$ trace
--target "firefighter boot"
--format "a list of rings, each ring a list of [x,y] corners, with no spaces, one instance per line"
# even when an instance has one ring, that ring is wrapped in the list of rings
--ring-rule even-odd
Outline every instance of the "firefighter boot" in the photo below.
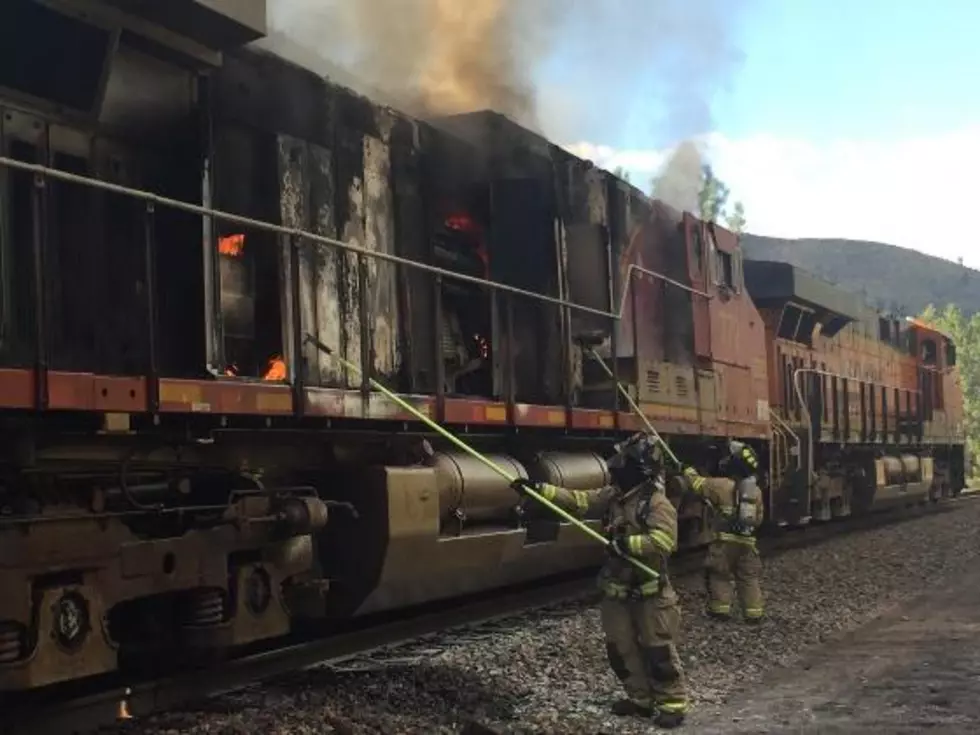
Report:
[[[654,719],[654,724],[658,727],[665,729],[673,729],[681,726],[685,719],[685,713],[659,710]]]
[[[629,699],[621,699],[613,704],[610,711],[617,716],[623,716],[650,717],[655,712],[650,708],[639,704]]]

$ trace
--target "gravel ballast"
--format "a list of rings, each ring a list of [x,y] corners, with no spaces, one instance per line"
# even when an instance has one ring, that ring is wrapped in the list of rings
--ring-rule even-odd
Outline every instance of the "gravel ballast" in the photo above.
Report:
[[[162,715],[115,730],[151,734],[188,733],[648,733],[654,730],[649,720],[613,717],[607,709],[623,692],[608,666],[596,608],[567,605],[527,615],[517,625],[513,621],[399,648],[376,658],[301,672],[210,701],[205,707]],[[811,647],[842,631],[854,629],[890,608],[956,576],[975,563],[980,552],[976,534],[980,521],[980,502],[971,499],[946,512],[837,538],[813,547],[789,551],[764,561],[768,619],[759,627],[705,619],[703,581],[699,574],[675,581],[684,611],[680,653],[686,667],[694,707],[692,731],[698,718],[724,711],[725,698],[742,686],[751,685],[773,668],[794,663]]]

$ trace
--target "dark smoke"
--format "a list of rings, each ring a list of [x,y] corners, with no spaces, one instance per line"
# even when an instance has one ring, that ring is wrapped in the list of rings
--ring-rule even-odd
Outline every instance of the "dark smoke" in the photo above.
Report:
[[[548,21],[560,3],[550,0],[269,0],[269,27],[277,35],[261,44],[276,51],[284,39],[354,72],[364,87],[373,87],[392,99],[397,99],[406,111],[426,116],[449,114],[492,108],[526,125],[537,127],[535,87],[530,73],[548,52],[552,26]]]
[[[277,53],[286,48],[304,48],[308,66],[317,66],[315,58],[353,74],[355,87],[413,114],[432,116],[491,107],[557,140],[614,142],[623,132],[644,140],[649,147],[663,147],[712,130],[712,100],[727,84],[741,57],[732,40],[747,0],[268,0],[270,38],[261,44]]]

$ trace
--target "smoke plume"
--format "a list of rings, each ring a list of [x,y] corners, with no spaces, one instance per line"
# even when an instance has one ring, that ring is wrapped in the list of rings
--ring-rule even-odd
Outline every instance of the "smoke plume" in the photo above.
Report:
[[[328,61],[351,70],[365,86],[375,88],[410,112],[426,116],[443,115],[492,108],[523,124],[537,127],[535,88],[530,74],[547,52],[551,25],[546,21],[558,4],[549,0],[269,0],[270,40],[262,44],[277,52],[285,40],[313,51]]]
[[[700,210],[700,193],[702,185],[702,154],[695,142],[688,140],[682,142],[672,150],[653,183],[652,196],[679,210],[698,214]]]
[[[623,135],[652,148],[663,148],[712,130],[712,106],[741,58],[732,40],[746,0],[268,0],[270,37],[259,44],[288,57],[304,56],[300,63],[414,115],[429,116],[492,108],[559,141],[587,140],[615,145]]]

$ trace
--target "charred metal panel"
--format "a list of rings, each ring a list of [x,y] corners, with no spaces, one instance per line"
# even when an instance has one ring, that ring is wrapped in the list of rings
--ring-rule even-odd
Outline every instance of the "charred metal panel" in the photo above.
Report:
[[[266,36],[266,0],[158,0],[104,0],[109,4],[130,14],[157,24],[207,47],[219,50],[229,50]]]
[[[341,305],[338,297],[343,265],[343,252],[337,248],[310,244],[300,250],[313,261],[305,264],[301,261],[301,296],[309,289],[303,282],[303,273],[309,273],[313,281],[312,295],[315,312],[316,333],[321,342],[332,345],[340,344],[341,324]],[[336,237],[335,197],[333,153],[329,150],[311,143],[309,151],[310,231],[326,237]],[[316,366],[308,371],[314,384],[325,385],[340,385],[342,378],[342,371],[335,360],[316,349],[314,354],[306,353],[307,364]]]
[[[124,46],[114,56],[109,74],[99,120],[100,125],[116,131],[125,131],[127,138],[159,144],[173,135],[174,130],[187,125],[194,113],[193,78],[189,71]]]
[[[556,191],[555,148],[544,139],[494,112],[479,112],[437,119],[434,125],[461,138],[472,146],[477,156],[475,171],[491,188],[488,223],[490,234],[489,257],[491,277],[495,280],[538,293],[561,297],[564,291],[562,263],[565,234]],[[514,300],[514,390],[517,401],[533,403],[558,403],[562,401],[566,370],[563,358],[567,329],[558,307],[520,298]]]
[[[684,213],[684,224],[688,249],[688,274],[692,288],[709,294],[709,262],[703,224],[688,213]],[[711,359],[711,330],[710,301],[707,297],[692,295],[694,354],[697,358]]]
[[[337,187],[336,122],[339,94],[316,75],[267,53],[243,50],[226,55],[224,66],[214,73],[214,107],[217,118],[267,133],[273,169],[269,177],[275,192],[275,211],[270,217],[280,219],[284,225],[330,237],[337,237],[337,221],[340,196]],[[319,336],[324,343],[341,349],[342,293],[343,256],[336,248],[300,241],[300,295],[301,329]],[[283,336],[292,334],[290,325],[292,301],[289,279],[291,260],[291,243],[281,237],[276,248],[276,269],[280,270],[277,293]],[[305,380],[311,385],[343,385],[341,368],[329,357],[306,345],[302,362]],[[283,346],[289,362],[293,361],[291,340],[285,338]],[[358,351],[354,362],[360,363]]]
[[[88,298],[97,298],[101,314],[95,326],[98,341],[99,369],[111,373],[127,375],[141,374],[145,369],[147,314],[145,306],[144,205],[139,200],[104,191],[96,196],[102,206],[99,228],[94,235],[103,240],[101,247],[106,259],[102,264],[103,276],[87,285]],[[149,154],[117,142],[97,139],[95,143],[95,170],[98,178],[132,188],[154,188],[158,177],[159,163]],[[75,247],[85,249],[88,242],[76,239]],[[62,278],[70,278],[68,272],[62,271]],[[91,257],[85,251],[81,257]]]
[[[244,51],[226,54],[223,66],[214,73],[214,108],[216,116],[222,120],[239,123],[273,134],[285,134],[330,148],[334,145],[334,110],[335,96],[322,79],[311,72],[288,63],[268,53]]]
[[[255,340],[255,303],[254,294],[255,288],[253,274],[248,262],[242,257],[219,253],[220,305],[225,339],[248,341]]]
[[[332,157],[331,151],[282,135],[278,142],[281,218],[284,226],[310,231],[329,237],[336,237]],[[344,309],[339,298],[344,254],[337,249],[303,239],[299,245],[299,312],[303,334],[311,333],[328,346],[342,346],[341,326]],[[343,384],[343,371],[336,361],[308,345],[304,348],[302,365],[307,385],[339,386]],[[293,249],[285,238],[280,244],[282,284],[287,286]],[[283,288],[284,317],[284,333],[291,333],[290,321],[293,316],[291,288]]]
[[[395,254],[393,201],[390,180],[390,151],[388,143],[392,121],[387,113],[383,113],[384,140],[366,135],[364,142],[364,244],[369,251]],[[397,265],[372,258],[367,260],[367,323],[372,326],[372,368],[378,374],[391,377],[397,373],[399,366],[399,317],[397,283]]]
[[[97,368],[99,347],[104,338],[100,331],[106,326],[100,320],[105,306],[99,302],[107,298],[105,263],[112,259],[105,238],[97,236],[106,214],[101,192],[66,182],[54,180],[47,182],[47,208],[51,215],[47,228],[47,241],[44,255],[48,284],[46,315],[51,337],[51,363],[56,368],[75,370],[92,370]],[[92,138],[70,128],[52,125],[47,128],[49,163],[58,169],[84,176],[95,175]],[[116,148],[116,180],[133,181],[136,167],[131,152],[124,152]],[[109,167],[102,165],[98,175],[108,179]],[[100,153],[105,154],[105,143],[100,143]]]
[[[282,135],[278,140],[278,169],[280,188],[281,221],[284,226],[308,231],[310,222],[310,184],[309,180],[310,152],[306,143]],[[292,271],[292,259],[296,253],[288,237],[281,237],[279,241],[280,280],[281,284],[280,292],[283,305],[282,334],[291,334],[291,320],[299,316],[303,333],[309,332],[317,334],[314,299],[315,285],[311,263],[313,244],[305,239],[298,244],[299,298],[298,310],[293,301],[294,292],[289,281]],[[318,360],[311,345],[304,347],[302,356],[293,355],[294,344],[288,343],[285,352],[289,363],[296,369],[302,370],[308,384],[317,384]],[[327,341],[328,346],[337,343]]]
[[[632,319],[630,305],[625,299],[628,295],[627,291],[628,271],[628,248],[630,236],[629,215],[629,199],[633,190],[627,183],[611,176],[607,184],[608,217],[612,297],[612,310],[621,317],[615,326],[616,332],[616,352],[620,360],[620,367],[625,368],[622,358],[631,358],[635,351],[634,346],[632,322],[626,323],[627,315]],[[626,375],[635,375],[632,371]]]
[[[529,177],[552,178],[552,144],[542,137],[524,128],[497,112],[487,110],[471,113],[441,117],[432,122],[435,126],[460,138],[470,144],[479,156],[481,175],[504,179]]]
[[[5,322],[4,346],[5,356],[17,364],[26,364],[35,354],[34,341],[37,312],[34,306],[35,293],[33,275],[32,245],[36,231],[32,209],[33,176],[30,172],[11,169],[6,171],[2,179],[4,195],[2,213],[4,232],[4,266],[10,275],[5,275],[4,284],[11,290],[4,294],[5,306],[9,308]],[[2,112],[2,151],[5,156],[30,163],[45,163],[48,157],[47,146],[48,139],[47,128],[42,119],[13,109],[5,108]]]
[[[564,156],[563,165],[557,167],[562,176],[560,208],[565,225],[566,256],[563,263],[567,285],[567,300],[602,311],[614,310],[611,298],[611,260],[608,223],[607,174],[587,163],[571,156]],[[572,389],[577,393],[584,390],[588,396],[587,405],[595,407],[612,407],[607,374],[573,342],[572,358]],[[569,315],[570,335],[599,332],[610,337],[614,326],[613,320],[572,310]]]
[[[395,239],[399,255],[418,262],[429,262],[431,258],[427,233],[425,169],[422,149],[423,137],[429,129],[410,119],[400,119],[395,122],[390,140],[391,162],[391,179],[394,199]],[[435,337],[435,308],[432,276],[417,269],[399,268],[398,279],[400,296],[399,311],[403,315],[401,349],[406,380],[402,388],[414,393],[432,393],[436,392]]]
[[[568,250],[567,276],[569,284],[569,298],[572,302],[601,310],[610,310],[610,293],[607,233],[607,204],[605,175],[599,170],[592,167],[585,169],[581,161],[569,161],[565,169],[568,174],[567,207],[564,217]],[[610,328],[608,322],[601,317],[579,313],[573,314],[573,324],[585,328]]]
[[[550,183],[532,179],[496,181],[494,188],[494,212],[491,239],[491,274],[494,279],[535,292],[555,294],[557,280],[554,224],[548,212],[550,201]],[[515,393],[517,400],[535,403],[560,403],[562,379],[560,352],[561,327],[558,307],[518,298],[515,304]]]
[[[664,323],[664,357],[666,361],[679,365],[692,365],[694,360],[694,318],[692,293],[661,280],[663,311],[658,316]],[[689,284],[687,239],[682,213],[656,202],[655,207],[656,217],[655,230],[662,256],[660,273],[677,283]]]
[[[142,206],[132,199],[66,181],[48,179],[43,190],[35,189],[33,175],[12,171],[3,176],[3,229],[5,278],[12,278],[12,293],[5,295],[14,310],[13,332],[3,335],[15,343],[4,345],[16,352],[34,353],[34,322],[36,318],[32,249],[36,232],[31,197],[43,193],[42,238],[44,291],[41,296],[48,365],[56,369],[136,375],[145,365],[144,267],[142,243]],[[95,136],[91,131],[50,123],[41,118],[4,109],[2,116],[2,153],[24,161],[39,163],[73,174],[96,177],[127,186],[145,186],[146,159],[139,150]]]
[[[278,268],[278,239],[275,234],[216,219],[213,224],[215,240],[211,254],[216,261],[221,354],[216,356],[224,366],[234,365],[239,375],[256,376],[264,372],[270,357],[281,352],[279,279],[273,276]],[[275,220],[279,214],[276,158],[270,146],[271,138],[242,126],[220,125],[217,130],[214,155],[214,202],[218,209],[257,219]]]
[[[356,130],[344,126],[337,130],[336,166],[337,210],[338,239],[361,248],[365,247],[363,178],[364,174],[364,136]],[[341,309],[341,352],[347,360],[361,367],[361,295],[359,273],[359,256],[346,251],[342,256],[343,265],[339,290]],[[360,385],[359,377],[345,370],[345,385],[352,386]]]
[[[285,226],[311,231],[375,252],[395,253],[393,207],[389,146],[384,139],[364,134],[356,127],[338,126],[336,147],[331,150],[286,136],[278,137],[281,219]],[[396,267],[389,263],[307,241],[300,246],[300,301],[298,310],[303,332],[310,332],[358,366],[362,365],[363,337],[368,337],[373,373],[388,379],[399,371],[399,314]],[[312,385],[357,387],[360,383],[360,375],[346,375],[336,361],[306,348],[304,358],[307,382]],[[283,283],[287,283],[291,257],[289,248],[281,248]],[[289,288],[282,289],[286,315],[293,315]],[[286,328],[291,316],[285,316]]]
[[[101,102],[107,68],[118,38],[118,33],[83,20],[75,15],[60,12],[32,0],[4,0],[0,5],[0,86],[18,96],[56,108],[64,108],[91,115],[96,113]],[[52,52],[68,63],[52,63]]]
[[[623,218],[619,224],[622,228],[618,245],[613,254],[617,268],[617,303],[623,306],[622,318],[619,323],[618,353],[621,358],[636,357],[643,360],[664,361],[663,282],[652,277],[635,271],[631,275],[629,266],[634,265],[655,272],[663,272],[664,252],[658,240],[659,222],[649,200],[636,189],[624,183],[619,188],[619,216]]]

